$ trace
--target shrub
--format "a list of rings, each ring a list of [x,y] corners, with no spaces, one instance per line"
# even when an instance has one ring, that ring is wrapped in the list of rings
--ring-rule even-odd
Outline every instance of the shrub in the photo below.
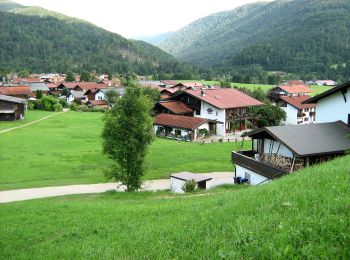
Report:
[[[69,110],[76,111],[77,111],[79,107],[78,104],[77,104],[74,102],[72,102],[69,107],[71,109]]]
[[[59,103],[63,106],[61,107],[66,107],[64,108],[68,107],[68,104],[66,100],[64,99],[59,99]]]
[[[89,107],[86,105],[84,104],[79,106],[79,110],[83,112],[88,112],[89,111]]]
[[[28,102],[27,107],[28,110],[34,110],[35,104],[32,102]]]
[[[182,186],[182,190],[185,192],[192,192],[194,191],[196,187],[196,183],[195,180],[191,179],[193,180],[190,180],[186,181],[184,185]]]
[[[199,129],[198,132],[199,134],[205,136],[203,137],[208,137],[209,135],[209,131],[207,129],[203,128],[204,129]]]
[[[48,95],[46,96],[42,96],[42,98],[37,100],[36,105],[35,103],[35,108],[38,109],[51,111],[55,111],[55,107],[54,106],[55,104],[59,104],[59,100],[52,96]],[[56,105],[56,109],[58,108]]]
[[[59,103],[55,104],[53,106],[53,111],[58,112],[58,111],[62,111],[62,105]]]

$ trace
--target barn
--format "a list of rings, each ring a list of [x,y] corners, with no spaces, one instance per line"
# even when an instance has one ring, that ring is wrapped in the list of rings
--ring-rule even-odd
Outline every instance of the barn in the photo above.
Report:
[[[25,108],[27,100],[10,96],[2,95],[0,93],[0,121],[12,121],[19,120],[24,118]]]

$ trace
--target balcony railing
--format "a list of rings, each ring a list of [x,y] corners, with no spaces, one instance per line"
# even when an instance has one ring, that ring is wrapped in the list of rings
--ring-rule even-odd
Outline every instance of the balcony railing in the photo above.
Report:
[[[249,150],[251,151],[232,152],[232,162],[235,164],[253,171],[257,173],[270,179],[276,178],[281,176],[287,174],[289,171],[285,169],[278,168],[266,163],[262,160],[261,159],[263,158],[255,158],[256,153],[257,152]]]

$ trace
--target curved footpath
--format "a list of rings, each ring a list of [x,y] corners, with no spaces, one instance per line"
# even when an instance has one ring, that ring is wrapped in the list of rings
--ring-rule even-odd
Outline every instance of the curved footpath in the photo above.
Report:
[[[35,199],[77,194],[101,193],[106,192],[111,190],[115,190],[121,192],[125,191],[125,187],[124,187],[117,183],[102,183],[100,184],[89,184],[77,185],[59,186],[53,187],[33,188],[23,189],[4,191],[0,191],[0,203],[5,203]],[[170,189],[170,179],[159,179],[157,180],[145,181],[142,187],[142,191],[152,191],[165,190]],[[216,180],[231,178],[233,177],[233,172],[213,172],[203,174]]]

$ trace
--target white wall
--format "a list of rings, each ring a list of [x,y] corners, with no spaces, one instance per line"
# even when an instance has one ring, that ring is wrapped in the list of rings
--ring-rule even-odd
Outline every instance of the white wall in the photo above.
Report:
[[[277,154],[286,157],[293,158],[293,154],[286,146],[281,143],[281,145],[279,149],[278,148],[280,143],[280,142],[275,141],[268,139],[264,139],[264,154],[268,154],[269,153],[270,143],[273,142],[273,146],[272,151],[273,154]],[[278,153],[277,152],[278,149]]]
[[[287,104],[287,107],[281,107],[286,113],[286,120],[281,123],[286,124],[293,124],[293,125],[297,124],[297,117],[298,109],[297,109],[289,104]]]
[[[221,185],[230,184],[234,184],[234,182],[233,175],[232,177],[228,177],[224,178],[213,179],[209,181],[207,181],[206,185],[206,189],[208,189],[216,187]]]
[[[237,165],[236,166],[236,177],[240,177],[244,178],[246,177],[246,173],[250,174],[250,184],[253,185],[257,185],[263,182],[264,182],[264,184],[269,182],[271,181],[267,178],[241,166]]]
[[[179,193],[184,193],[184,190],[183,192],[182,188],[185,183],[185,181],[184,180],[180,180],[176,178],[171,177],[171,184],[170,188],[172,192]]]
[[[102,92],[102,91],[98,91],[100,92],[96,93],[95,98],[95,100],[105,100],[105,93]]]
[[[218,121],[223,122],[223,124],[217,124],[217,135],[221,136],[225,136],[226,132],[225,130],[226,116],[225,110],[222,110],[215,107],[203,101],[201,101],[201,106],[200,115],[196,115],[196,113],[194,113],[194,116]],[[213,110],[211,114],[208,113],[208,109],[212,109]]]
[[[316,123],[319,123],[332,122],[340,120],[344,122],[345,123],[347,123],[348,119],[348,114],[350,114],[350,88],[348,88],[346,93],[345,95],[347,99],[347,102],[345,103],[343,95],[341,92],[334,93],[333,95],[324,98],[318,101],[317,106],[316,119]]]

